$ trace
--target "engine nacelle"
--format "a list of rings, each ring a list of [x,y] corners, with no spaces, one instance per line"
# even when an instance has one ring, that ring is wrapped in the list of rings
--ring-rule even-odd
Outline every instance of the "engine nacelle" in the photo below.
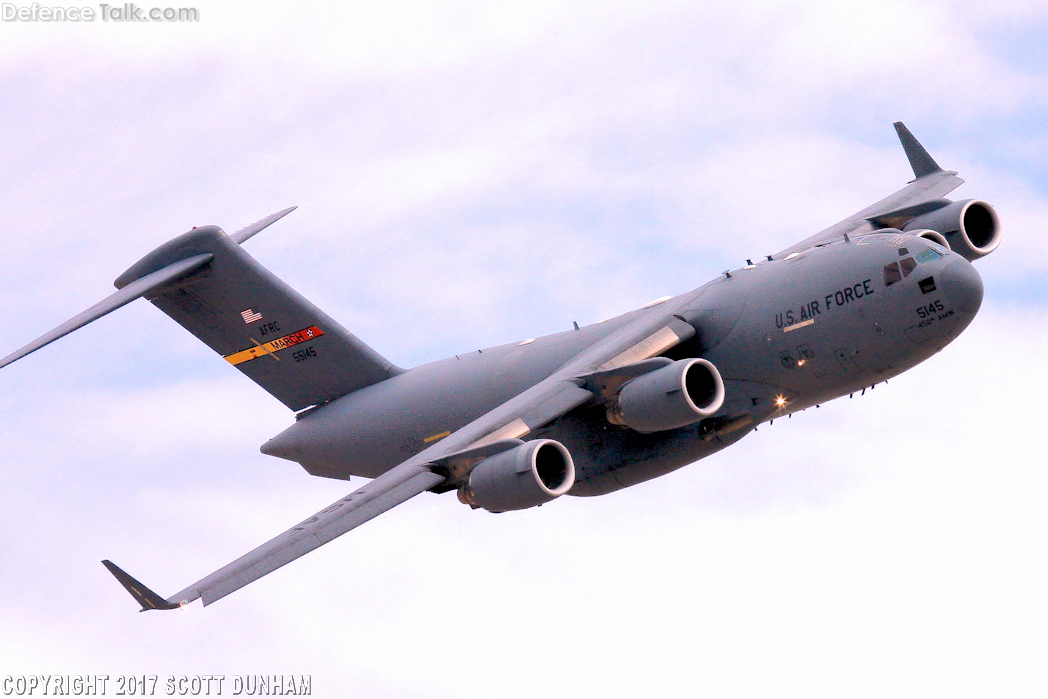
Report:
[[[990,253],[999,245],[1001,238],[999,219],[992,206],[982,200],[964,200],[951,203],[945,207],[916,217],[907,223],[903,230],[920,235],[928,229],[942,234],[953,251],[971,262]],[[938,241],[933,237],[924,235],[930,239]]]
[[[914,230],[906,231],[917,237],[929,240],[947,249],[951,249],[949,243],[946,237],[941,233],[937,231],[929,229],[925,229],[921,230]]]
[[[567,449],[557,441],[540,439],[530,441],[514,448],[484,459],[477,464],[470,473],[468,483],[459,489],[459,500],[466,504],[494,512],[501,512],[524,509],[544,504],[566,493],[574,485],[575,473],[573,461]]]
[[[680,360],[625,383],[619,393],[616,402],[606,414],[610,423],[627,426],[641,433],[657,432],[686,426],[715,413],[723,403],[725,391],[721,376],[713,364],[703,359]]]

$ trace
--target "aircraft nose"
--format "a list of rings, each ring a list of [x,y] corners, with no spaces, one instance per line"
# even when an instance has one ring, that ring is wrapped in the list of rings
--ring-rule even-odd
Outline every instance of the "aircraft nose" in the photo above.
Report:
[[[946,266],[938,275],[940,285],[957,312],[974,316],[981,306],[983,295],[983,284],[980,276],[972,264],[962,258],[957,258]]]

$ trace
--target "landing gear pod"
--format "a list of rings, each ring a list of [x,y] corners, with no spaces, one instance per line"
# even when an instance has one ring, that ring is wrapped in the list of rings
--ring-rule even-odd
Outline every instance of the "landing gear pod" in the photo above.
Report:
[[[943,234],[951,249],[969,261],[973,261],[990,253],[999,245],[1001,238],[1000,224],[997,214],[991,205],[981,200],[962,200],[950,204],[940,209],[924,214],[913,219],[903,229],[919,235],[929,229]]]
[[[626,426],[643,433],[657,432],[686,426],[715,413],[722,405],[725,394],[724,384],[718,370],[712,363],[703,359],[689,359],[678,361],[632,380],[622,387],[615,405],[606,413],[610,423]]]
[[[570,453],[561,443],[551,440],[540,439],[527,442],[512,449],[487,458],[479,462],[470,473],[468,483],[459,489],[459,499],[465,504],[495,512],[525,509],[546,503],[566,493],[575,482],[575,469]]]

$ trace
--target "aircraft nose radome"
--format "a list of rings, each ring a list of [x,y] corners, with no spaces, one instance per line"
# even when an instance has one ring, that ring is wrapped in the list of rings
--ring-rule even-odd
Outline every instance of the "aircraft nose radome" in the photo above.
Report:
[[[979,310],[983,297],[983,284],[980,276],[972,264],[964,259],[956,259],[944,268],[939,275],[941,286],[958,312],[973,315]]]

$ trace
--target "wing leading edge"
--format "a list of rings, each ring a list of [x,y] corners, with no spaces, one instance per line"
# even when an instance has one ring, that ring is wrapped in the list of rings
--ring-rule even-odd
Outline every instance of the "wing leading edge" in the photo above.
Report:
[[[457,461],[476,460],[519,445],[521,437],[597,397],[585,386],[591,373],[646,360],[693,336],[696,330],[672,314],[687,297],[656,314],[647,314],[584,350],[552,375],[324,509],[224,567],[165,599],[109,561],[102,562],[142,607],[141,611],[176,609],[200,598],[205,607],[419,494],[445,482]]]

